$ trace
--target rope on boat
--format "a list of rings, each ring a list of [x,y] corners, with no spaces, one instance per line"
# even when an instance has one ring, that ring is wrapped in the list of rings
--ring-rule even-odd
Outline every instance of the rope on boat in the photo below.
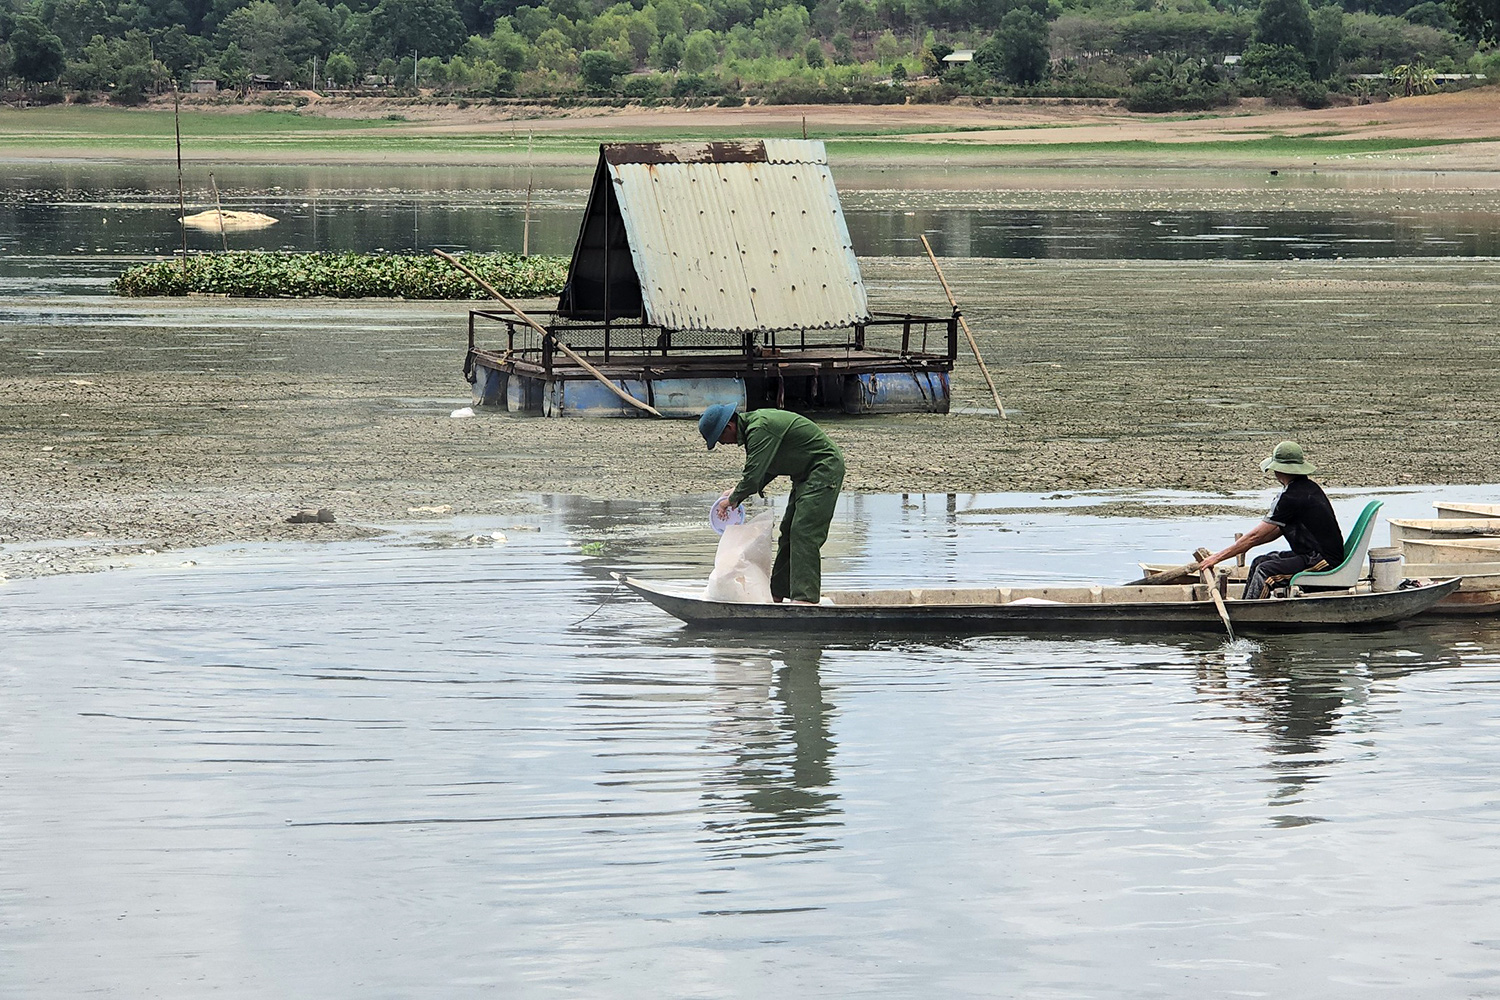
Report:
[[[615,587],[588,615],[578,621],[571,624],[569,628],[575,628],[585,623],[601,611],[606,605],[610,603],[617,594],[622,586],[622,582],[617,580]]]

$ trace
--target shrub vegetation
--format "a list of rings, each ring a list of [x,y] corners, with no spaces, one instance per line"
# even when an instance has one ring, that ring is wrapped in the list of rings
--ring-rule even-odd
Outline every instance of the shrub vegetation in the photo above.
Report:
[[[181,258],[144,264],[127,269],[111,286],[114,293],[127,296],[178,296],[192,294],[214,294],[238,297],[339,298],[389,297],[411,299],[480,299],[489,297],[470,278],[438,257],[429,255],[338,253],[326,252],[302,253],[234,251],[188,255],[185,266]],[[476,252],[459,258],[504,295],[532,297],[559,293],[566,279],[569,258]]]
[[[39,102],[63,91],[128,104],[201,79],[232,91],[300,89],[463,99],[514,97],[554,100],[887,102],[947,100],[953,95],[1092,97],[1126,96],[1137,109],[1202,108],[1247,94],[1317,104],[1331,92],[1372,89],[1357,74],[1387,74],[1374,91],[1405,92],[1394,80],[1396,67],[1493,73],[1496,54],[1474,46],[1500,44],[1500,0],[1257,0],[961,0],[325,0],[0,0],[0,84]],[[973,62],[945,63],[942,57],[959,49],[975,50]]]

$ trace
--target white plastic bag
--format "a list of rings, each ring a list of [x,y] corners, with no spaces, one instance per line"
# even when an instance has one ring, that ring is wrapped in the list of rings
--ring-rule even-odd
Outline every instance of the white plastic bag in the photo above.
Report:
[[[713,571],[709,578],[704,595],[707,600],[736,603],[771,603],[770,577],[773,555],[772,537],[775,527],[775,514],[769,509],[743,524],[727,526],[720,538]]]

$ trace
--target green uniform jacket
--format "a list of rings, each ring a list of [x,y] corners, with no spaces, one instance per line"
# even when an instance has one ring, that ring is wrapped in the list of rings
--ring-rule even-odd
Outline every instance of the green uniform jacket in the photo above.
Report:
[[[761,492],[769,482],[782,475],[788,476],[795,485],[819,478],[819,473],[836,469],[841,482],[844,465],[843,453],[814,422],[798,414],[776,409],[759,409],[747,414],[736,414],[738,435],[747,452],[742,478],[730,496],[731,507],[751,495]]]

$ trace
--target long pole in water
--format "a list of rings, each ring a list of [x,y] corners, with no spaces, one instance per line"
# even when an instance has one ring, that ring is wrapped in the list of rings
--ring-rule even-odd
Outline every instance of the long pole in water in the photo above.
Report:
[[[210,178],[215,197],[219,228],[223,250],[227,253],[227,237],[225,233],[224,217],[219,193],[213,173],[211,171]]]
[[[1236,641],[1233,629],[1225,603],[1217,585],[1217,580],[1211,577],[1210,570],[1203,568],[1199,570],[1199,577],[1208,590],[1222,623],[1225,627],[1230,641]]]
[[[182,256],[181,269],[185,274],[187,259],[187,228],[185,220],[185,205],[183,191],[180,121],[180,92],[175,80],[173,84],[174,96],[174,128],[176,139],[177,182],[179,198],[179,220],[182,230]]]
[[[622,400],[643,411],[658,417],[663,416],[656,408],[626,393],[553,334],[453,256],[440,249],[434,249],[434,253],[462,271],[493,297],[501,302],[515,315],[545,338],[549,338],[562,352]]]
[[[533,189],[534,167],[532,156],[532,144],[533,134],[532,130],[528,130],[528,182],[523,229],[523,257],[529,257],[529,240],[530,214]]]
[[[1008,419],[1005,413],[997,390],[978,348],[977,343],[969,327],[958,306],[935,255],[925,234],[921,234],[920,238],[935,269],[949,302],[963,329],[976,361],[991,391],[997,413],[1004,419]]]

